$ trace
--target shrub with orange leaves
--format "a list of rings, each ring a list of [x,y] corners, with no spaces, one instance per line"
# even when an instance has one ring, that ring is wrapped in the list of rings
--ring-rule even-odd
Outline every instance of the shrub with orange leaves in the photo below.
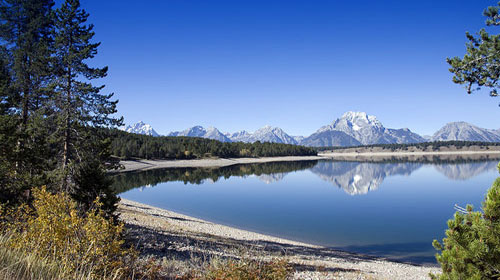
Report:
[[[133,250],[124,248],[124,242],[122,237],[123,225],[106,218],[100,207],[100,202],[96,200],[96,207],[83,215],[79,214],[76,202],[64,193],[51,194],[43,187],[33,190],[34,198],[32,208],[23,205],[10,213],[11,223],[3,226],[4,230],[9,236],[7,245],[14,249],[24,251],[57,263],[63,267],[68,274],[72,274],[76,271],[83,271],[87,274],[96,277],[115,271],[119,274],[128,270],[127,265],[137,258],[137,253]]]

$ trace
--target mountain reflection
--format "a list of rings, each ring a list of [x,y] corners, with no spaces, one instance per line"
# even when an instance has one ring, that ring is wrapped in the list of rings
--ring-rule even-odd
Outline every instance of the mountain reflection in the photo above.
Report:
[[[331,183],[341,188],[347,193],[353,195],[366,194],[370,191],[377,189],[387,176],[400,175],[409,175],[414,171],[422,166],[422,164],[416,163],[373,163],[351,162],[342,162],[324,161],[319,163],[310,170],[322,179]]]
[[[289,172],[287,173],[281,173],[269,174],[259,175],[258,177],[259,179],[267,184],[269,184],[277,182],[283,180],[284,178]]]
[[[390,176],[400,175],[409,176],[413,172],[425,165],[430,165],[449,179],[456,180],[466,180],[488,171],[494,170],[499,162],[495,160],[484,161],[432,162],[423,163],[414,161],[400,162],[391,160],[387,162],[333,161],[312,161],[278,162],[255,164],[237,165],[219,168],[179,168],[159,169],[125,173],[114,175],[114,188],[118,194],[137,187],[153,187],[159,183],[179,181],[189,184],[202,184],[208,181],[214,183],[223,178],[227,179],[233,176],[244,177],[253,175],[266,184],[270,184],[283,180],[286,175],[291,172],[308,169],[323,180],[328,182],[342,189],[350,195],[357,195],[366,194],[370,191],[377,190],[386,178]]]
[[[493,170],[497,168],[498,162],[496,161],[490,161],[486,162],[477,162],[454,164],[449,164],[435,165],[436,170],[443,174],[447,177],[454,180],[466,180],[476,176],[482,173]]]
[[[377,190],[387,176],[401,175],[408,176],[415,171],[424,165],[423,163],[414,162],[384,163],[362,162],[346,162],[322,161],[310,170],[322,179],[329,182],[342,189],[347,193],[353,195],[366,194],[370,191]],[[492,161],[464,162],[450,163],[436,163],[432,164],[436,170],[452,180],[467,180],[482,173],[496,169],[498,161],[494,160]]]

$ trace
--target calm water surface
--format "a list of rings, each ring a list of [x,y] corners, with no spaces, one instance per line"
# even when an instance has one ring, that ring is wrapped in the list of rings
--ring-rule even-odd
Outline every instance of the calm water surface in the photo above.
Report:
[[[447,220],[452,217],[454,205],[474,204],[478,210],[487,190],[498,175],[496,168],[498,161],[484,161],[463,163],[439,163],[425,164],[408,162],[376,163],[321,161],[258,164],[209,169],[181,168],[154,170],[117,175],[115,185],[124,198],[234,227],[305,242],[404,261],[419,263],[435,263],[432,240],[443,238]]]

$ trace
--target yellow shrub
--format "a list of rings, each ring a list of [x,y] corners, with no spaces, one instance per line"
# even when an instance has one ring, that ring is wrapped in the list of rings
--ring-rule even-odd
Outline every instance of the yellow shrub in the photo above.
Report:
[[[251,156],[251,151],[248,149],[241,149],[239,153],[240,156],[245,157]]]
[[[280,280],[289,279],[293,273],[293,270],[286,260],[282,259],[278,259],[270,262],[260,262],[249,260],[245,260],[235,261],[231,260],[219,262],[213,262],[201,278],[201,279],[214,280],[220,279],[231,280],[247,279],[250,280]]]
[[[116,270],[126,270],[127,259],[136,258],[136,252],[124,249],[121,234],[123,230],[123,224],[116,224],[104,217],[104,213],[98,207],[88,212],[85,216],[79,215],[77,205],[68,195],[63,193],[51,194],[44,188],[33,190],[34,195],[33,210],[29,210],[25,207],[18,208],[16,212],[16,222],[12,223],[9,228],[10,239],[9,244],[12,248],[25,251],[43,258],[47,258],[61,264],[70,275],[76,271],[85,271],[94,277],[106,274]],[[96,206],[101,204],[96,200]]]

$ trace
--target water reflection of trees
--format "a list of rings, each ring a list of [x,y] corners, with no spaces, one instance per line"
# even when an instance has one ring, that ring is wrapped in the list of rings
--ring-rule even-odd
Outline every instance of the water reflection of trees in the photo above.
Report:
[[[428,164],[432,165],[436,170],[452,180],[466,180],[488,171],[494,170],[498,162],[494,160],[485,161],[484,159],[458,158],[440,158],[432,157],[409,161],[403,161],[392,158],[357,161],[311,161],[277,162],[254,164],[236,165],[218,168],[180,168],[158,169],[144,171],[130,172],[114,175],[114,188],[119,193],[138,187],[153,186],[165,182],[180,181],[186,184],[201,184],[207,180],[215,182],[223,178],[227,179],[233,176],[243,176],[254,175],[266,183],[272,183],[282,180],[287,173],[300,170],[310,169],[313,174],[352,195],[366,194],[370,191],[377,190],[387,177],[398,175],[408,176],[421,167]]]
[[[233,176],[241,176],[255,175],[262,178],[267,175],[271,176],[276,174],[280,174],[279,178],[283,178],[285,174],[295,171],[308,169],[313,167],[318,161],[294,161],[292,162],[275,162],[255,164],[234,165],[225,167],[215,168],[179,168],[157,169],[133,172],[129,172],[113,175],[114,181],[113,186],[117,193],[124,192],[131,189],[143,186],[154,186],[160,183],[178,181],[184,182],[186,184],[202,184],[206,179],[215,182],[222,178],[228,179]]]

